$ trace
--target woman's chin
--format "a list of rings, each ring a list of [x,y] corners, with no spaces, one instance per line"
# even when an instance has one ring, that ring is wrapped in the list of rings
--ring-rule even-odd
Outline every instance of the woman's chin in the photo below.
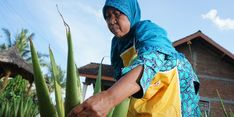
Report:
[[[123,37],[124,36],[118,33],[114,33],[115,36],[119,38]]]
[[[118,35],[114,35],[119,38],[123,37],[124,36]]]

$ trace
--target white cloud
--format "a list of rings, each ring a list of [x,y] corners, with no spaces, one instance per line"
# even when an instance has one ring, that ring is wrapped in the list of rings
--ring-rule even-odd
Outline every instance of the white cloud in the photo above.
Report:
[[[219,17],[221,16],[218,16],[218,13],[216,9],[212,9],[207,13],[202,15],[202,18],[205,19],[211,20],[217,27],[223,30],[234,30],[234,19],[229,18],[223,19]]]

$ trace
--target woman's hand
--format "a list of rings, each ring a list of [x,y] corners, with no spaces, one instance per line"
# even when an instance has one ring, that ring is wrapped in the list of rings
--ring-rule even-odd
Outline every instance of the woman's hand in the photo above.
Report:
[[[142,74],[143,68],[142,66],[138,66],[125,75],[119,80],[110,88],[106,91],[104,91],[93,96],[88,99],[80,105],[76,107],[69,113],[68,117],[106,117],[110,109],[112,108],[123,101],[125,99],[132,95],[140,90],[140,86],[138,85],[136,81],[140,78]]]
[[[69,113],[68,117],[99,117],[106,117],[109,111],[113,106],[113,104],[110,98],[110,96],[107,91],[103,91],[103,92],[97,94],[91,97],[84,102],[80,105],[76,107]]]

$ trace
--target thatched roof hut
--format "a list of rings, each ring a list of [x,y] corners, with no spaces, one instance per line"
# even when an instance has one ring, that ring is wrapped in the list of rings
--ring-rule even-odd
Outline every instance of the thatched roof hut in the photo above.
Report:
[[[32,65],[27,63],[19,54],[19,52],[17,48],[16,47],[12,47],[6,50],[0,51],[0,76],[2,77],[7,73],[5,72],[10,72],[10,77],[13,77],[19,74],[20,75],[25,79],[32,83],[34,79],[33,76],[33,69]]]

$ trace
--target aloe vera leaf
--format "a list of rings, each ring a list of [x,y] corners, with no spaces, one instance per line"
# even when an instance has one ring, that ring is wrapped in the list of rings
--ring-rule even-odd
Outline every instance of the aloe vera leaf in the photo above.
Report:
[[[80,85],[81,84],[77,84],[77,74],[74,59],[73,50],[73,46],[72,41],[70,28],[68,24],[65,21],[62,15],[59,11],[57,5],[57,9],[62,19],[66,30],[66,34],[68,47],[68,51],[67,68],[67,74],[66,91],[65,108],[65,115],[66,117],[73,108],[81,103],[82,95],[78,95],[80,94],[80,89],[78,89],[78,85]]]
[[[104,57],[103,57],[99,66],[98,74],[96,79],[94,91],[94,95],[100,92],[101,92],[101,86],[102,72],[102,63],[104,59]]]
[[[53,53],[50,47],[49,49],[50,57],[50,61],[52,69],[52,76],[54,81],[55,91],[56,106],[58,114],[59,117],[63,117],[65,116],[64,113],[64,108],[61,92],[61,88],[59,84],[58,83],[58,74],[59,74],[58,72],[57,65],[55,61]]]
[[[228,115],[226,110],[222,99],[219,93],[218,89],[216,89],[217,94],[220,100],[222,107],[223,110],[226,117],[228,117]]]
[[[113,112],[112,117],[126,117],[127,115],[128,110],[129,106],[130,99],[128,98],[126,99],[122,102],[116,106]]]
[[[49,91],[46,84],[41,71],[39,62],[37,53],[35,48],[31,39],[30,40],[30,46],[32,61],[34,74],[34,78],[36,89],[38,99],[39,103],[39,108],[41,117],[57,117],[57,114],[55,109],[53,105],[49,96]]]

